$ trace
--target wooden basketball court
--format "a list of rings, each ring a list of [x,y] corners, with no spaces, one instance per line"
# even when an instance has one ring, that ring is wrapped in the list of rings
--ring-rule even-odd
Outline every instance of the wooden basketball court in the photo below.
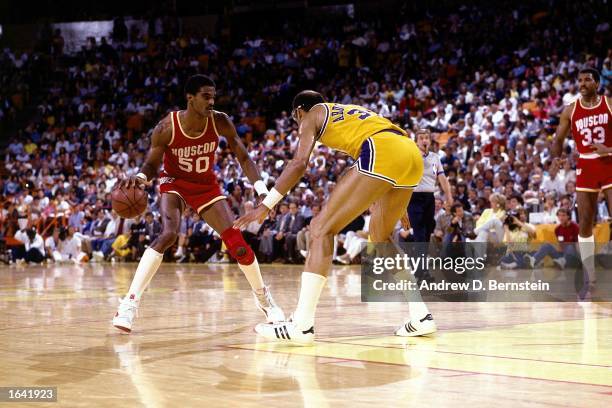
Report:
[[[58,403],[30,403],[25,406],[218,407],[251,406],[285,407],[426,406],[515,407],[530,406],[555,407],[612,407],[612,307],[609,302],[583,306],[573,303],[430,303],[440,331],[434,338],[401,339],[390,334],[406,318],[407,304],[365,304],[360,301],[359,268],[335,266],[321,298],[317,319],[317,344],[312,347],[290,347],[258,341],[252,328],[263,318],[255,308],[247,283],[235,265],[163,265],[144,296],[132,335],[120,335],[109,322],[130,282],[136,264],[94,265],[83,266],[9,266],[0,268],[0,386],[58,386]],[[278,303],[290,314],[296,305],[301,267],[283,265],[261,267]]]

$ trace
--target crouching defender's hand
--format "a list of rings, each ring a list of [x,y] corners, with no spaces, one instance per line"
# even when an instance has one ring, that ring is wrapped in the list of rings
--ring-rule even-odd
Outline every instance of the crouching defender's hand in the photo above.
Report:
[[[244,229],[249,224],[254,221],[259,221],[257,222],[262,223],[268,215],[270,210],[264,205],[260,204],[253,210],[234,221],[233,226],[238,229]]]

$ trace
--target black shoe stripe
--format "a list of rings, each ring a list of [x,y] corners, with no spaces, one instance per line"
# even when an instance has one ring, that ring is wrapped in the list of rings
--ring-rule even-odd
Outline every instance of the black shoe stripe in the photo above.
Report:
[[[412,325],[410,321],[406,326],[408,332],[412,332],[416,331],[416,330],[413,325]]]
[[[424,322],[426,320],[433,320],[433,318],[432,314],[427,314],[424,318],[420,320],[420,322]]]
[[[287,339],[289,340],[291,339],[288,333],[287,327],[286,326],[282,326],[283,329]]]
[[[274,328],[276,336],[279,340],[281,338],[279,334],[278,328],[276,327]]]
[[[304,334],[312,333],[314,336],[314,326],[311,327],[311,328],[305,331],[302,331],[303,335]]]

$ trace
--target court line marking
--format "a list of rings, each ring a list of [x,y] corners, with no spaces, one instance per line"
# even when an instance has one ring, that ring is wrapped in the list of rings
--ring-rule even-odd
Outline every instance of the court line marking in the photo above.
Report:
[[[483,375],[501,377],[516,378],[534,381],[540,381],[554,383],[563,383],[588,386],[608,388],[612,389],[612,386],[581,382],[530,377],[513,375],[460,370],[444,368],[427,367],[427,370],[431,370],[446,371],[465,374]],[[285,351],[265,349],[257,349],[246,347],[249,345],[230,345],[222,347],[233,349],[248,350],[252,351],[265,352],[290,355],[295,354],[290,351]],[[412,366],[402,363],[398,363],[375,361],[351,358],[342,358],[342,360],[355,362],[359,362],[367,364],[375,364],[409,368]],[[305,354],[298,354],[299,355],[315,357],[324,357],[326,356],[321,356]],[[277,343],[258,343],[261,344],[279,344]]]
[[[434,353],[437,353],[472,356],[492,358],[507,359],[525,361],[532,361],[546,363],[575,365],[589,367],[608,368],[612,368],[612,366],[608,365],[586,364],[571,362],[567,362],[547,360],[541,360],[528,358],[512,357],[491,355],[457,352],[437,350],[430,350]],[[331,344],[335,344],[352,345],[364,347],[382,348],[389,349],[395,349],[402,350],[404,347],[365,344],[341,342],[330,340],[323,340],[319,339],[316,341]]]
[[[455,355],[457,359],[466,358],[478,358],[483,359],[483,363],[499,361],[501,369],[491,370],[477,366],[469,366],[470,372],[487,375],[503,376],[536,380],[582,384],[612,388],[609,382],[599,380],[599,376],[607,377],[611,366],[597,364],[543,360],[516,357],[457,352],[439,349],[444,344],[437,344],[436,349],[422,350],[433,354],[440,353],[438,357],[444,359],[444,355]],[[394,350],[399,353],[405,348],[406,344],[395,344],[391,341],[386,342],[384,338],[400,339],[396,337],[386,335],[379,339],[377,336],[358,336],[323,338],[316,341],[322,345],[321,350],[300,351],[299,348],[289,348],[281,352],[289,354],[343,358],[351,359],[360,348],[365,352],[383,349]],[[578,377],[583,381],[572,381],[572,377],[554,375],[550,376],[545,373],[552,369],[562,368],[563,364],[573,366],[577,369],[586,370],[583,377]],[[512,375],[513,369],[506,370],[502,360],[529,361],[533,365],[535,371],[529,371],[523,375]],[[507,325],[505,330],[519,330],[539,327],[543,328],[560,323],[558,321],[548,322],[528,323]],[[279,345],[278,342],[268,342],[234,345],[238,348],[255,350],[268,351],[270,346]],[[460,367],[453,363],[453,357],[448,356],[451,360],[427,363],[428,367],[433,369],[456,370]],[[357,361],[384,364],[410,366],[410,364],[404,361],[397,363],[390,359],[373,356],[369,359],[353,359]],[[601,321],[612,321],[610,318],[574,319],[566,321],[576,324],[581,324],[586,320]],[[419,343],[424,346],[428,346],[426,342],[418,342],[415,346]],[[335,351],[332,347],[346,347]],[[373,344],[365,339],[379,341]],[[609,353],[608,349],[604,348],[603,353]],[[470,335],[470,331],[466,331],[462,334]],[[350,346],[357,348],[351,352]],[[481,332],[488,332],[491,330],[482,330]],[[494,333],[499,329],[492,329]],[[603,370],[603,374],[597,372]],[[607,328],[602,328],[607,332]],[[456,368],[446,368],[449,366]]]

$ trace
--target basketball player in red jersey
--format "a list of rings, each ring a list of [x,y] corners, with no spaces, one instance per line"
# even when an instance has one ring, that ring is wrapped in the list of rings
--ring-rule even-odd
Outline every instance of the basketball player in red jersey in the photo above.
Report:
[[[610,98],[597,93],[600,82],[600,77],[597,70],[591,68],[580,70],[578,78],[579,89],[581,96],[575,102],[565,108],[561,115],[559,125],[552,145],[552,154],[555,159],[553,165],[559,166],[564,141],[570,129],[574,138],[579,155],[576,172],[577,176],[576,185],[579,222],[579,243],[582,262],[591,283],[595,280],[594,267],[595,243],[593,233],[593,225],[596,219],[597,199],[600,191],[604,192],[610,212],[612,212],[612,103]]]
[[[163,254],[178,238],[181,216],[187,205],[195,211],[220,235],[230,254],[237,262],[252,287],[257,307],[264,312],[269,322],[284,320],[284,314],[274,301],[262,279],[257,259],[239,230],[232,227],[234,216],[217,182],[217,178],[213,170],[219,134],[226,137],[230,148],[236,155],[244,172],[259,195],[267,194],[267,188],[261,179],[258,168],[250,158],[227,114],[213,110],[216,86],[213,80],[203,75],[193,75],[186,83],[187,110],[172,112],[159,122],[152,133],[150,149],[140,173],[119,183],[128,187],[150,185],[150,180],[157,175],[163,159],[163,170],[159,173],[161,200],[160,210],[163,228],[162,232],[144,252],[127,295],[123,299],[113,320],[113,326],[124,332],[130,332],[141,296],[162,262]]]

